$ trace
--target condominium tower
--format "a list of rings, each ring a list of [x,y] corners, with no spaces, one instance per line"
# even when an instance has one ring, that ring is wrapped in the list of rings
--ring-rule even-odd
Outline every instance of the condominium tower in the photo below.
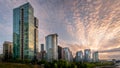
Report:
[[[84,61],[86,62],[90,62],[91,60],[91,50],[89,49],[85,49],[84,52]]]
[[[99,60],[99,58],[98,51],[95,52],[94,51],[92,56],[93,62],[98,62]]]
[[[45,41],[46,39],[46,47],[47,57],[47,61],[50,62],[54,60],[58,60],[58,35],[56,34],[51,34],[47,36],[46,35]]]
[[[76,53],[76,57],[75,58],[76,62],[83,62],[83,52],[81,51],[77,51]]]
[[[32,6],[29,4],[31,3],[27,3],[25,4],[13,9],[13,55],[14,59],[20,59],[25,60],[23,59],[28,59],[30,60],[34,58],[38,50],[37,51],[38,41],[38,21],[36,17],[34,17],[34,10]]]
[[[72,53],[68,47],[64,47],[66,48],[63,48],[63,59],[67,61],[72,62],[73,60],[73,58]]]

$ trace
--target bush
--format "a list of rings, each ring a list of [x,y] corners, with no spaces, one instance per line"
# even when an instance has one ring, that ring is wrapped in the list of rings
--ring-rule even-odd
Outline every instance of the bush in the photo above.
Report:
[[[42,60],[38,62],[39,65],[44,64],[48,63],[46,62],[48,61]]]
[[[74,63],[72,63],[70,67],[71,68],[77,68],[77,65]]]

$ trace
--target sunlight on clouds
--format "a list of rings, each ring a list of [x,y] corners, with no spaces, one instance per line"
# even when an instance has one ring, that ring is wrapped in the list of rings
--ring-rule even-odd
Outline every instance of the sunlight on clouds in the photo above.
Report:
[[[120,4],[119,0],[114,1],[114,4],[112,0],[108,1],[100,0],[93,1],[93,0],[88,1],[84,0],[76,0],[71,4],[72,6],[72,11],[73,15],[74,25],[73,24],[69,25],[67,29],[70,34],[76,38],[78,43],[77,42],[78,46],[84,46],[80,48],[81,47],[76,48],[78,47],[69,46],[71,47],[77,51],[79,49],[83,50],[81,49],[89,48],[93,50],[104,50],[113,48],[118,47],[120,46],[119,43],[120,45],[120,38],[119,40],[120,36],[119,37],[120,33],[120,8],[117,6],[120,6]],[[73,31],[72,29],[72,25],[74,29]],[[104,58],[103,56],[102,58]],[[107,56],[106,58],[108,58]]]
[[[49,0],[3,0],[3,1],[1,0],[0,3],[3,7],[0,6],[0,13],[2,17],[1,19],[3,19],[6,21],[2,21],[0,22],[0,28],[7,27],[3,30],[8,31],[8,34],[4,34],[7,36],[12,37],[11,32],[13,31],[8,29],[11,28],[12,28],[12,13],[11,9],[12,9],[19,6],[24,3],[28,2],[32,3],[31,4],[34,8],[34,14],[39,20],[39,37],[40,43],[45,43],[45,36],[52,33],[58,33],[59,40],[59,44],[63,47],[69,47],[72,51],[75,56],[75,51],[87,49],[89,48],[93,50],[94,51],[99,50],[97,51],[102,51],[111,49],[118,48],[120,47],[120,10],[119,5],[120,7],[120,1],[118,0],[53,0],[55,1]],[[117,56],[118,53],[111,53],[111,55],[108,54],[110,53],[101,53],[99,54],[104,56],[100,56],[101,59],[105,59],[114,58],[113,56],[114,54],[117,59],[119,55]],[[2,32],[3,34],[6,32]],[[3,26],[1,26],[2,25],[3,23]],[[4,15],[3,13],[4,11]]]

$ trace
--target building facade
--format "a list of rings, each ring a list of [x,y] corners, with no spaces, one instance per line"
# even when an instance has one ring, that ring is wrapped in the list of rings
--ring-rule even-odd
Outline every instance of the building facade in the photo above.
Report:
[[[6,41],[3,43],[3,57],[5,60],[10,59],[12,59],[13,49],[13,47],[12,42]]]
[[[41,44],[41,51],[44,51],[44,44]]]
[[[96,52],[94,52],[92,56],[93,56],[92,59],[93,57],[93,62],[98,62],[99,61],[99,57],[98,52],[97,50]]]
[[[40,55],[40,60],[46,60],[46,52],[44,48],[44,44],[41,44],[41,48]]]
[[[63,49],[63,59],[67,61],[72,62],[73,60],[73,58],[72,53],[68,47],[64,48]]]
[[[29,59],[29,60],[33,59],[36,54],[38,43],[37,36],[38,38],[38,29],[37,31],[38,27],[38,20],[34,17],[33,13],[34,13],[33,7],[29,4],[31,3],[27,3],[25,4],[13,9],[13,55],[14,59],[20,59],[24,60],[25,59]]]
[[[34,18],[34,59],[38,58],[37,57],[38,49],[38,25],[39,27],[38,23],[38,20],[35,16]]]
[[[90,62],[91,60],[91,50],[89,49],[85,49],[84,52],[84,61],[86,62]]]
[[[50,62],[54,60],[58,60],[58,35],[56,34],[51,34],[47,36],[46,35],[45,41],[46,39],[46,47],[47,57],[47,61]]]
[[[60,46],[58,46],[58,57],[59,61],[61,59],[63,59],[63,48]]]
[[[76,62],[83,62],[83,52],[82,51],[78,51],[77,53],[76,51],[76,57],[75,58]]]

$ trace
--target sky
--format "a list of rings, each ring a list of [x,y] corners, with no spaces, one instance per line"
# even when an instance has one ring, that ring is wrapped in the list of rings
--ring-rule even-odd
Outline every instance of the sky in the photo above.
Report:
[[[76,52],[81,50],[84,51],[84,49],[90,49],[93,51],[91,52],[98,51],[99,51],[99,58],[102,59],[120,59],[120,7],[119,9],[120,4],[120,0],[0,0],[0,53],[2,53],[2,50],[4,41],[11,41],[12,43],[13,27],[13,9],[19,6],[28,2],[33,6],[34,10],[34,16],[38,18],[39,20],[39,44],[45,43],[45,36],[56,33],[58,34],[58,40],[59,40],[58,44],[63,47],[69,47],[73,54],[74,56]]]

